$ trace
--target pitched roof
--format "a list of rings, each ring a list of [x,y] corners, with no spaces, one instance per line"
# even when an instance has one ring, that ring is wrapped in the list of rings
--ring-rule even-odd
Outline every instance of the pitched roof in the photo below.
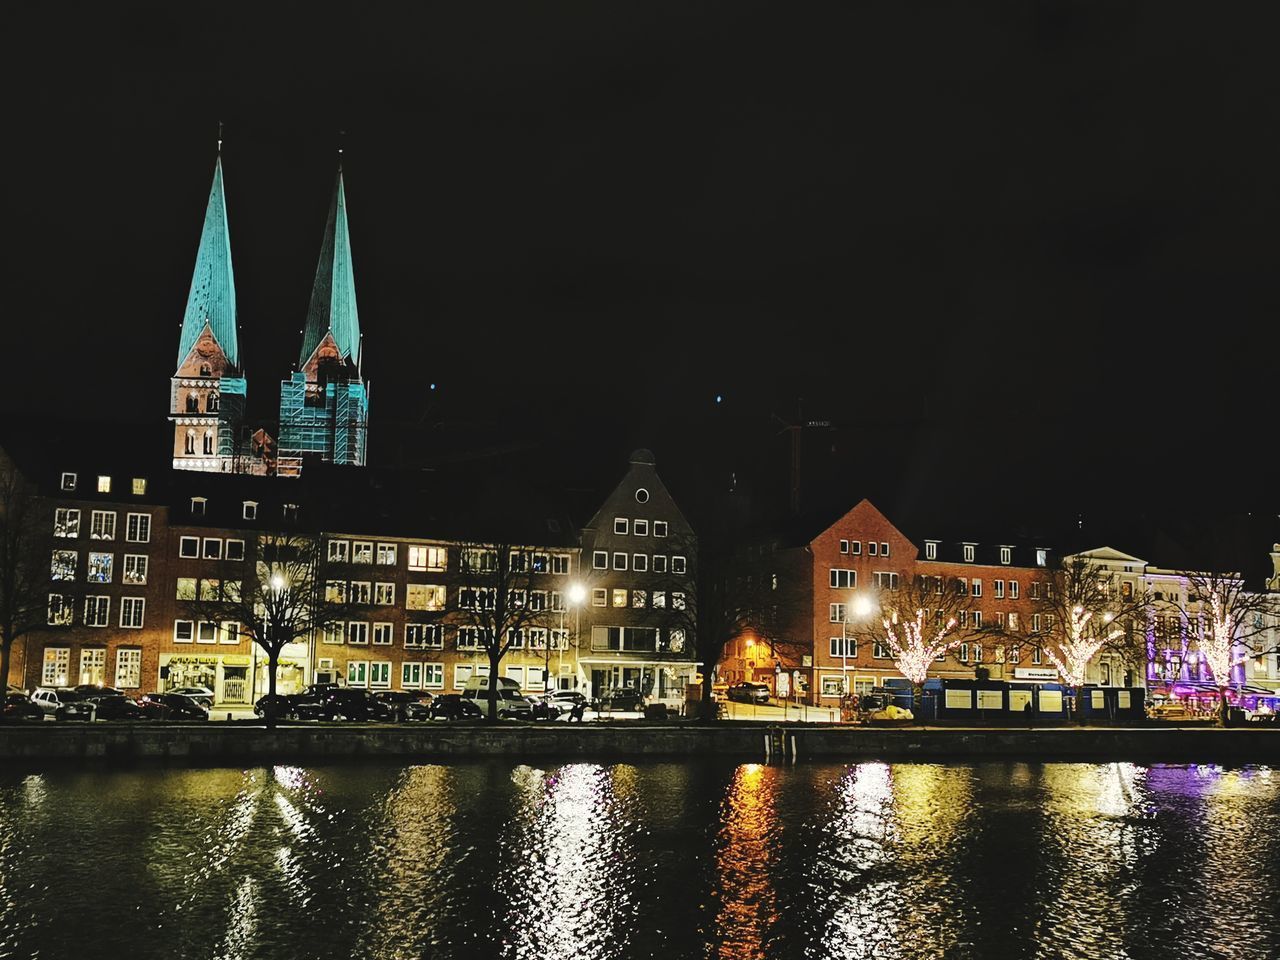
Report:
[[[216,161],[190,290],[184,316],[177,358],[179,367],[198,339],[207,323],[231,365],[239,369],[236,300],[220,155]]]
[[[331,333],[341,357],[354,365],[359,366],[360,336],[342,169],[339,168],[329,210],[306,323],[299,365],[305,365],[327,333]]]

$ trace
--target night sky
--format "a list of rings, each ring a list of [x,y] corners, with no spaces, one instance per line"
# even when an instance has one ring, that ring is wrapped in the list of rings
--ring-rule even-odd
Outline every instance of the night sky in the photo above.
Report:
[[[672,479],[704,477],[708,460],[767,490],[785,484],[786,456],[772,413],[832,423],[807,435],[806,483],[922,513],[1045,511],[1066,516],[1135,502],[1202,512],[1223,504],[1275,513],[1277,426],[1280,95],[1272,4],[766,4],[462,3],[396,8],[196,4],[117,7],[94,23],[17,13],[7,142],[9,239],[19,247],[5,333],[12,364],[0,398],[5,412],[161,422],[212,169],[219,120],[251,413],[270,420],[298,348],[342,131],[375,461],[430,460],[433,451],[513,442],[539,445],[588,478],[618,476],[630,448],[651,446]]]

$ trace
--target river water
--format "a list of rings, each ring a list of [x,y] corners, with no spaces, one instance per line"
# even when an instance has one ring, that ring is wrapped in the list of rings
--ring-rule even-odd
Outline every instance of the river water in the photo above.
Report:
[[[1274,958],[1280,955],[1280,772],[1263,767],[1147,766],[1128,764],[804,764],[786,767],[701,762],[530,766],[491,762],[412,766],[383,765],[176,770],[0,772],[0,958],[539,958],[1021,958]]]

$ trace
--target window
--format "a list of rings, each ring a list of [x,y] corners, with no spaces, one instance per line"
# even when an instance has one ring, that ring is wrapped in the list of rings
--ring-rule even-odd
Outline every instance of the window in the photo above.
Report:
[[[356,582],[352,581],[349,587],[349,602],[356,604],[360,604],[367,605],[371,603],[372,591],[372,586],[371,582]]]
[[[419,689],[422,685],[422,670],[423,664],[420,662],[404,662],[401,666],[401,688],[406,690],[413,689]]]
[[[222,540],[218,538],[204,538],[203,543],[203,559],[217,560],[222,558]]]
[[[880,542],[880,555],[883,557],[887,557],[890,555],[889,546],[888,542]]]
[[[419,570],[442,571],[446,569],[447,559],[447,548],[422,545],[411,545],[408,549],[408,566],[410,570]]]
[[[465,572],[475,571],[480,572],[495,572],[497,568],[497,554],[495,550],[481,549],[464,549],[461,556],[461,569]]]
[[[120,648],[117,652],[117,661],[114,682],[114,686],[119,689],[130,689],[140,687],[141,665],[141,650],[136,648]]]
[[[1014,664],[1018,664],[1021,659],[1021,646],[1014,644],[1009,649],[1009,661]]]
[[[55,512],[54,537],[63,538],[78,538],[80,531],[80,525],[81,513],[79,509],[63,508],[58,508]]]
[[[647,502],[650,498],[649,491],[644,488],[637,488],[634,495],[637,502],[642,504]]]
[[[1007,565],[1011,563],[1011,548],[1003,545],[1000,549],[1000,559],[1001,563]]]
[[[207,499],[202,497],[193,497],[190,501],[190,511],[192,516],[201,517],[206,515]]]
[[[395,582],[379,582],[375,584],[374,601],[375,605],[395,605]]]
[[[433,624],[405,624],[405,647],[424,647],[438,649],[443,649],[444,631],[443,625]]]
[[[102,493],[111,493],[111,477],[100,475],[97,478],[97,492]]]
[[[624,608],[628,606],[628,591],[625,589],[612,589],[612,606],[615,608]]]
[[[857,655],[857,643],[854,638],[834,637],[829,638],[830,650],[830,656],[833,658],[855,658]]]
[[[996,619],[996,626],[1002,629],[1006,627],[1006,614],[1002,611],[997,611],[995,615]]]
[[[61,594],[49,594],[47,621],[48,625],[63,626],[72,624],[74,613],[74,597]]]
[[[109,553],[90,552],[88,556],[87,581],[94,583],[110,583],[112,579],[113,563],[114,555]]]
[[[613,555],[613,569],[617,571],[626,571],[628,567],[628,556],[626,553],[616,552]]]
[[[845,621],[846,611],[846,605],[843,603],[829,603],[829,622],[836,623],[841,623]]]
[[[608,569],[608,561],[609,559],[607,551],[593,551],[593,569],[602,570]]]
[[[571,566],[570,556],[563,554],[556,554],[552,556],[552,563],[551,572],[555,575],[569,575]]]
[[[324,625],[321,632],[322,642],[328,644],[340,644],[344,642],[345,634],[345,625],[340,622],[333,622]]]
[[[341,604],[347,601],[348,586],[346,581],[331,580],[326,582],[325,587],[325,602],[332,604]]]
[[[1040,581],[1033,581],[1029,583],[1030,598],[1035,599],[1040,599],[1041,595],[1040,585]]]
[[[1032,651],[1032,663],[1039,666],[1042,662],[1042,650],[1038,647],[1034,647]]]
[[[1008,583],[1009,598],[1014,600],[1019,599],[1020,591],[1019,581],[1011,580]]]
[[[532,650],[547,650],[548,632],[546,628],[540,627],[528,627],[529,647]]]
[[[686,558],[682,556],[672,556],[670,562],[670,569],[673,574],[684,574],[686,571]]]
[[[293,522],[297,520],[298,512],[299,508],[297,504],[289,503],[285,503],[282,507],[282,517],[287,522]]]
[[[666,591],[652,591],[651,603],[653,608],[666,608]]]
[[[347,540],[330,540],[328,543],[328,550],[327,554],[329,562],[337,562],[344,563],[349,561],[350,544]]]
[[[198,582],[198,598],[202,601],[216,601],[221,599],[222,587],[221,579],[200,579]]]
[[[1009,612],[1007,616],[1007,625],[1009,630],[1016,632],[1019,626],[1018,612]]]
[[[70,657],[70,647],[46,647],[43,654],[41,682],[44,686],[62,687],[68,685],[68,680]]]
[[[891,659],[891,656],[887,648],[881,642],[874,642],[872,652],[873,658],[880,659]]]
[[[648,555],[644,554],[633,554],[632,559],[632,570],[639,572],[646,572],[648,569]]]
[[[457,641],[458,650],[479,650],[482,645],[482,637],[480,628],[472,626],[460,626],[458,630]]]
[[[649,532],[649,522],[645,519],[634,519],[632,522],[633,534],[636,536],[647,536]]]
[[[975,545],[971,544],[963,544],[963,558],[965,562],[973,562],[975,555]]]
[[[151,526],[151,515],[144,513],[128,513],[126,524],[126,542],[145,543],[150,542]]]
[[[982,596],[982,580],[976,578],[971,581],[972,585],[970,593],[971,596],[976,598]]]
[[[979,643],[974,643],[971,648],[972,659],[974,663],[981,663],[983,659],[983,646]]]
[[[197,582],[195,578],[176,578],[176,599],[181,600],[194,601],[196,598],[196,584]]]
[[[376,560],[378,565],[395,565],[397,562],[397,545],[393,543],[378,543],[376,549]]]
[[[375,661],[370,663],[369,672],[369,687],[384,689],[391,687],[390,674],[391,663],[388,661]]]
[[[897,591],[899,585],[899,575],[895,572],[882,572],[878,571],[873,574],[876,587],[881,590]]]
[[[496,605],[496,588],[468,587],[459,587],[458,598],[458,608],[466,610],[494,610]]]
[[[91,515],[91,528],[90,535],[91,539],[104,540],[115,540],[116,516],[115,511],[93,511]]]
[[[446,587],[442,585],[424,584],[408,584],[406,590],[406,609],[413,610],[437,611],[445,609],[446,601]]]
[[[529,609],[532,611],[541,612],[548,610],[548,592],[544,590],[531,590],[529,596]]]
[[[180,557],[187,558],[199,558],[199,538],[195,537],[184,536],[180,538],[179,551]]]
[[[1047,549],[1041,548],[1037,548],[1035,552],[1036,556],[1036,565],[1042,567],[1047,565]]]
[[[969,663],[969,643],[961,643],[958,647],[957,658],[961,663]]]
[[[58,581],[74,581],[76,576],[76,569],[78,562],[78,551],[56,550],[52,552],[51,571],[51,580]]]
[[[195,455],[195,431],[192,429],[188,429],[185,434],[184,451],[185,455]]]
[[[1005,595],[1005,582],[1000,579],[993,580],[994,597],[998,599],[1003,599]]]
[[[77,473],[65,472],[61,474],[61,481],[60,486],[62,491],[75,491],[77,486]]]
[[[104,627],[109,626],[110,597],[89,595],[85,597],[84,618],[84,625],[92,627]]]
[[[468,664],[456,664],[454,668],[454,681],[453,685],[456,690],[465,687],[466,683],[470,678],[472,673],[472,666]]]
[[[668,536],[668,522],[661,520],[653,520],[653,535],[656,537],[664,537]]]
[[[652,559],[652,568],[655,573],[666,573],[668,568],[668,558],[664,555],[654,555]]]
[[[347,643],[358,645],[368,644],[369,640],[369,626],[368,622],[353,621],[348,623],[347,636]]]
[[[1032,615],[1032,630],[1033,634],[1038,634],[1041,630],[1041,615],[1037,613]]]
[[[592,592],[592,602],[593,606],[602,607],[607,606],[608,596],[607,590],[603,588],[595,588]]]
[[[176,620],[174,627],[174,639],[175,643],[191,643],[194,639],[194,625],[193,621],[185,620]]]
[[[878,542],[874,541],[869,541],[867,544],[868,555],[874,557],[878,555]]]
[[[121,601],[120,624],[122,628],[138,629],[143,628],[145,603],[145,598],[122,597]]]
[[[545,574],[549,573],[550,561],[549,555],[543,552],[535,552],[532,556],[532,572],[536,574]]]
[[[862,555],[862,542],[857,540],[850,540],[850,555]]]
[[[937,560],[937,543],[932,541],[926,541],[925,546],[925,558],[928,560]]]
[[[629,523],[627,518],[615,518],[614,523],[614,534],[619,535],[627,535],[629,531]]]
[[[347,685],[351,687],[366,687],[368,683],[368,671],[369,665],[367,661],[349,661],[347,665]]]
[[[373,625],[373,645],[390,645],[393,641],[393,632],[394,624],[387,622],[375,622]]]
[[[238,644],[241,639],[241,628],[239,623],[235,621],[222,621],[219,627],[218,636],[220,644]]]
[[[556,650],[568,650],[568,644],[569,630],[554,628],[550,630],[550,637],[551,649]]]
[[[359,564],[372,564],[374,559],[374,546],[373,542],[365,541],[352,541],[352,549],[351,562]]]
[[[647,592],[643,590],[632,590],[632,607],[635,609],[641,609],[646,607],[647,603]]]
[[[213,621],[199,621],[196,625],[196,639],[197,643],[210,644],[216,643],[218,639],[218,624]]]
[[[831,568],[829,572],[829,580],[831,588],[840,589],[849,589],[856,588],[857,584],[856,571],[848,569]]]
[[[849,541],[844,539],[839,541],[839,552],[843,554],[849,554]]]
[[[972,625],[975,630],[982,628],[982,612],[979,610],[971,611]]]

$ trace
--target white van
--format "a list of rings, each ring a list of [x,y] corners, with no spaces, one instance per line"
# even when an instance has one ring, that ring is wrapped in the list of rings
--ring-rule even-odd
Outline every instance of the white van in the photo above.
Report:
[[[519,686],[514,679],[498,677],[497,695],[499,699],[498,708],[498,717],[514,717],[522,719],[532,719],[532,705],[521,693]],[[473,676],[465,684],[461,697],[472,701],[488,716],[489,701],[492,695],[492,688],[490,678]]]

